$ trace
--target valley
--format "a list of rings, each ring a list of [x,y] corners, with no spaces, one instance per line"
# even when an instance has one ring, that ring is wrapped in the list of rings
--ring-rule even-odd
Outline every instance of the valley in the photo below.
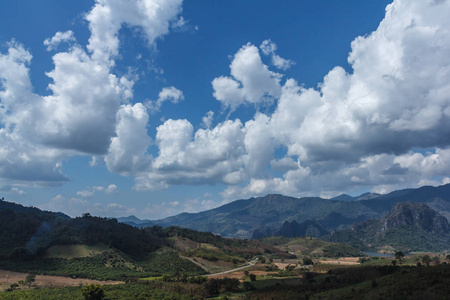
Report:
[[[220,297],[226,299],[354,299],[366,293],[374,298],[398,299],[407,294],[414,295],[411,299],[438,298],[450,291],[450,226],[442,211],[431,208],[433,203],[445,203],[449,202],[447,186],[399,191],[386,195],[364,195],[361,199],[329,200],[318,198],[298,199],[276,195],[237,201],[203,213],[173,217],[170,221],[142,220],[132,217],[121,220],[95,217],[88,214],[76,218],[0,200],[0,293],[1,299],[59,299],[64,298],[83,299],[87,289],[101,290],[106,299],[203,299]],[[203,217],[205,226],[212,226],[222,233],[234,222],[241,235],[247,227],[247,235],[266,234],[250,239],[222,236],[216,233],[200,231],[182,224],[197,224]],[[366,251],[391,253],[391,256],[382,257],[366,256]],[[404,282],[426,281],[428,286]],[[212,221],[217,219],[221,220],[221,227]],[[349,203],[354,205],[352,210],[347,209]],[[265,223],[256,220],[263,217]],[[175,220],[184,220],[179,225]],[[432,282],[426,280],[431,276]]]

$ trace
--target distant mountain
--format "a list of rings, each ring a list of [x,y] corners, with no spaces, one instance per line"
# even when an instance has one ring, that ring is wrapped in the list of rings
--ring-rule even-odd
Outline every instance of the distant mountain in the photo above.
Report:
[[[361,215],[357,217],[353,218],[346,217],[341,214],[337,212],[331,212],[323,218],[319,220],[319,223],[326,229],[330,231],[338,228],[343,227],[354,224],[354,223],[363,221],[367,219],[364,215]]]
[[[343,201],[353,201],[357,199],[356,197],[353,197],[347,194],[342,194],[340,195],[335,197],[330,200]]]
[[[281,236],[290,238],[301,237],[320,237],[325,235],[329,232],[322,227],[320,223],[315,220],[307,220],[301,223],[295,222],[295,220],[291,222],[285,221],[279,231],[274,234],[277,236]]]
[[[351,219],[360,217],[364,220],[379,216],[381,212],[370,209],[362,202],[348,202],[329,200],[316,197],[304,198],[297,198],[271,194],[264,197],[253,198],[246,200],[239,200],[214,209],[198,213],[185,213],[153,222],[164,227],[169,226],[177,226],[190,228],[195,230],[212,232],[226,237],[247,238],[251,238],[254,232],[268,227],[269,231],[274,232],[286,221],[290,222],[294,221],[301,223],[307,220],[314,219],[320,220],[333,212],[338,212],[343,216]]]
[[[329,241],[347,243],[351,244],[360,248],[373,248],[377,250],[426,251],[441,251],[450,249],[450,226],[447,219],[423,203],[403,202],[398,202],[388,214],[377,220],[369,220],[355,224],[350,228],[334,232],[329,235],[325,239]]]
[[[152,221],[145,219],[146,220],[142,220],[133,215],[126,217],[115,218],[119,221],[118,222],[124,223],[130,225],[134,227],[144,228],[145,227],[150,227],[154,225],[155,225]]]
[[[408,189],[395,191],[385,195],[373,193],[362,194],[352,201],[345,201],[333,199],[328,200],[316,197],[297,198],[274,194],[262,197],[238,200],[214,209],[198,213],[185,213],[152,222],[164,227],[171,226],[177,226],[215,233],[226,237],[247,238],[274,235],[282,227],[283,223],[295,221],[299,223],[315,219],[327,230],[334,230],[343,226],[348,226],[356,222],[372,219],[379,218],[387,214],[397,202],[424,202],[444,216],[450,217],[450,184],[437,187],[424,187],[416,189]],[[350,197],[342,196],[341,199]]]
[[[377,198],[383,195],[381,194],[375,193],[371,193],[367,192],[369,193],[365,193],[357,197],[356,196],[356,200],[367,200]]]

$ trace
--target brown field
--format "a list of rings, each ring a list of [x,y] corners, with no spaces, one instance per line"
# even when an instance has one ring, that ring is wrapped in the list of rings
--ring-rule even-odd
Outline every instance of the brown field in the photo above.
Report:
[[[357,265],[359,264],[358,260],[361,259],[358,257],[342,257],[338,259],[328,259],[320,260],[319,262],[323,264],[332,264],[349,265]]]
[[[79,278],[73,279],[69,277],[55,276],[40,275],[36,275],[36,279],[32,286],[45,287],[58,287],[77,286],[89,284],[93,283],[94,284],[108,285],[113,284],[120,284],[125,282],[119,281],[106,281],[92,280]],[[27,273],[23,273],[1,270],[0,271],[0,291],[3,291],[9,288],[10,284],[17,283],[22,280],[23,282],[28,275]],[[23,290],[29,288],[25,285],[19,285],[19,289]]]

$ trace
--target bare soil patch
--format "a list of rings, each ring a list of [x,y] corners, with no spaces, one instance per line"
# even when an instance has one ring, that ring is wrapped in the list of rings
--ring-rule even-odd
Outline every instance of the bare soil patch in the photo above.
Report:
[[[358,260],[361,259],[358,257],[342,257],[338,259],[327,259],[321,260],[318,262],[325,264],[332,264],[349,265],[357,265],[359,264]]]
[[[56,276],[40,275],[36,275],[36,279],[32,286],[45,287],[58,287],[77,286],[91,284],[109,285],[114,284],[121,284],[125,282],[120,281],[103,281],[78,278],[73,279],[69,277]],[[4,270],[0,270],[0,291],[6,290],[11,284],[16,283],[20,281],[24,281],[29,273],[22,273]],[[29,288],[25,285],[19,285],[19,289],[23,290]]]

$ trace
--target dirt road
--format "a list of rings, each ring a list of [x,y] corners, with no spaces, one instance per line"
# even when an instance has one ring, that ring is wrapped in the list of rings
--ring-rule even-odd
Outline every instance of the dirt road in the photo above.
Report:
[[[241,267],[226,271],[213,274],[206,275],[208,276],[206,277],[211,277],[225,274],[230,273],[231,273],[244,269],[251,267],[255,265],[255,262],[251,261],[253,262],[249,262],[249,264],[245,266]]]

